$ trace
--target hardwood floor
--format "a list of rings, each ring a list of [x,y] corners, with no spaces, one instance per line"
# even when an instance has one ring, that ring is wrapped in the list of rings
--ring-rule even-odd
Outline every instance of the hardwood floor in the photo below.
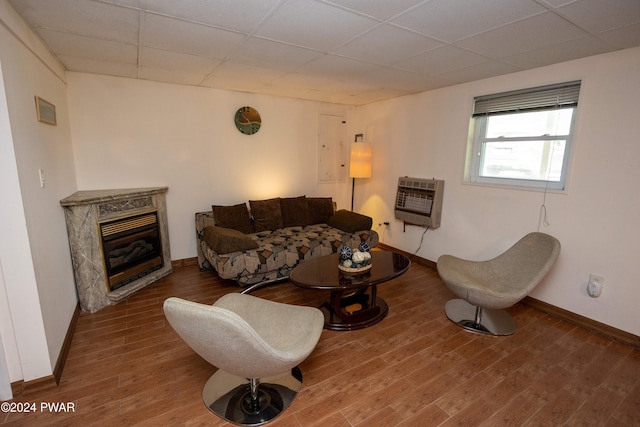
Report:
[[[447,320],[442,309],[451,295],[432,269],[414,263],[406,274],[380,286],[379,293],[390,305],[389,315],[382,322],[367,329],[347,332],[324,331],[315,352],[300,366],[303,373],[303,389],[290,408],[270,426],[550,426],[569,425],[640,426],[640,351],[594,334],[520,304],[510,309],[519,328],[514,336],[495,338],[465,332]],[[72,426],[167,426],[228,425],[207,410],[200,399],[203,385],[215,370],[186,346],[166,322],[161,308],[165,297],[176,296],[209,304],[225,293],[238,291],[236,283],[220,280],[212,272],[200,272],[196,266],[175,267],[174,273],[119,304],[93,314],[81,313],[60,384],[56,389],[17,396],[14,402],[36,403],[35,413],[0,413],[1,426],[67,425]],[[292,304],[319,305],[326,294],[304,290],[286,282],[255,291],[256,296]],[[52,412],[41,409],[41,403],[72,403],[74,412]]]

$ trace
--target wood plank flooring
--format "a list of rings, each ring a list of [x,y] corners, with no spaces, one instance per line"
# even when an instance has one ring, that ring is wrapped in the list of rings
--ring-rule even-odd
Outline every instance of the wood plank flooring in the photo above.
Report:
[[[379,295],[389,303],[390,313],[381,323],[362,330],[346,332],[324,331],[315,352],[302,364],[303,389],[290,408],[270,426],[571,426],[640,426],[640,352],[520,304],[510,309],[519,329],[514,336],[498,338],[482,336],[461,330],[446,319],[442,308],[451,295],[432,269],[414,263],[405,275],[379,286]],[[168,295],[210,304],[225,293],[239,291],[235,283],[218,279],[213,272],[200,272],[197,266],[175,267],[174,273],[117,305],[92,314],[81,313],[60,384],[56,389],[17,396],[14,402],[36,403],[36,413],[0,413],[1,427],[58,425],[63,426],[229,426],[205,408],[200,397],[203,385],[215,370],[181,341],[165,320],[161,305]],[[254,295],[286,303],[318,306],[327,294],[301,289],[287,282],[255,291]],[[52,412],[40,409],[40,403],[73,403],[75,412]]]

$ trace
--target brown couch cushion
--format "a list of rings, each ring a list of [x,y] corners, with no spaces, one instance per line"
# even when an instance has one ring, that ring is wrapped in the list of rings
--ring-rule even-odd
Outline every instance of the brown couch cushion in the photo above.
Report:
[[[327,220],[327,224],[335,228],[348,232],[353,232],[365,230],[370,230],[372,225],[372,218],[361,214],[346,210],[339,210]]]
[[[334,213],[334,209],[333,202],[331,197],[307,197],[307,203],[309,210],[309,217],[310,224],[316,224],[327,223],[327,221]]]
[[[277,229],[284,228],[280,201],[280,197],[271,199],[255,201],[249,201],[251,212],[254,222],[254,228],[255,232],[268,231],[272,231]]]
[[[310,218],[308,204],[305,196],[299,196],[301,197],[289,198],[282,198],[280,202],[281,204],[282,218],[284,227],[305,226],[310,224]]]
[[[212,208],[214,218],[216,226],[237,230],[243,233],[249,234],[254,232],[254,227],[249,214],[247,207],[245,203],[241,203],[233,206],[225,206],[213,205]]]
[[[237,230],[218,226],[207,226],[204,230],[204,240],[212,250],[219,254],[223,254],[246,250],[256,249],[259,247],[258,242],[245,234]]]

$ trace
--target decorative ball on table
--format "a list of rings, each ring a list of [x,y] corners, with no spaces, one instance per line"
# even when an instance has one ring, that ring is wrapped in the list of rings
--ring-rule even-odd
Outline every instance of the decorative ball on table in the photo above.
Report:
[[[365,253],[369,253],[371,250],[371,249],[370,245],[366,242],[363,242],[359,245],[358,250]]]
[[[371,267],[371,261],[370,246],[365,243],[358,246],[360,247],[355,250],[343,245],[340,249],[339,254],[339,262],[338,267],[341,271],[349,273],[360,273],[369,270]]]
[[[339,257],[341,261],[350,260],[352,260],[351,259],[353,255],[353,251],[350,247],[342,245],[339,252]]]

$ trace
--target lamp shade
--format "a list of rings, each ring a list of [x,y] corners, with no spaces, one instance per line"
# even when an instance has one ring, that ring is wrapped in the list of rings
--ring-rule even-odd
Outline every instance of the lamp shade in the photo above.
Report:
[[[365,142],[355,142],[351,144],[350,169],[350,178],[367,178],[371,177],[372,171],[372,147],[371,143]]]

